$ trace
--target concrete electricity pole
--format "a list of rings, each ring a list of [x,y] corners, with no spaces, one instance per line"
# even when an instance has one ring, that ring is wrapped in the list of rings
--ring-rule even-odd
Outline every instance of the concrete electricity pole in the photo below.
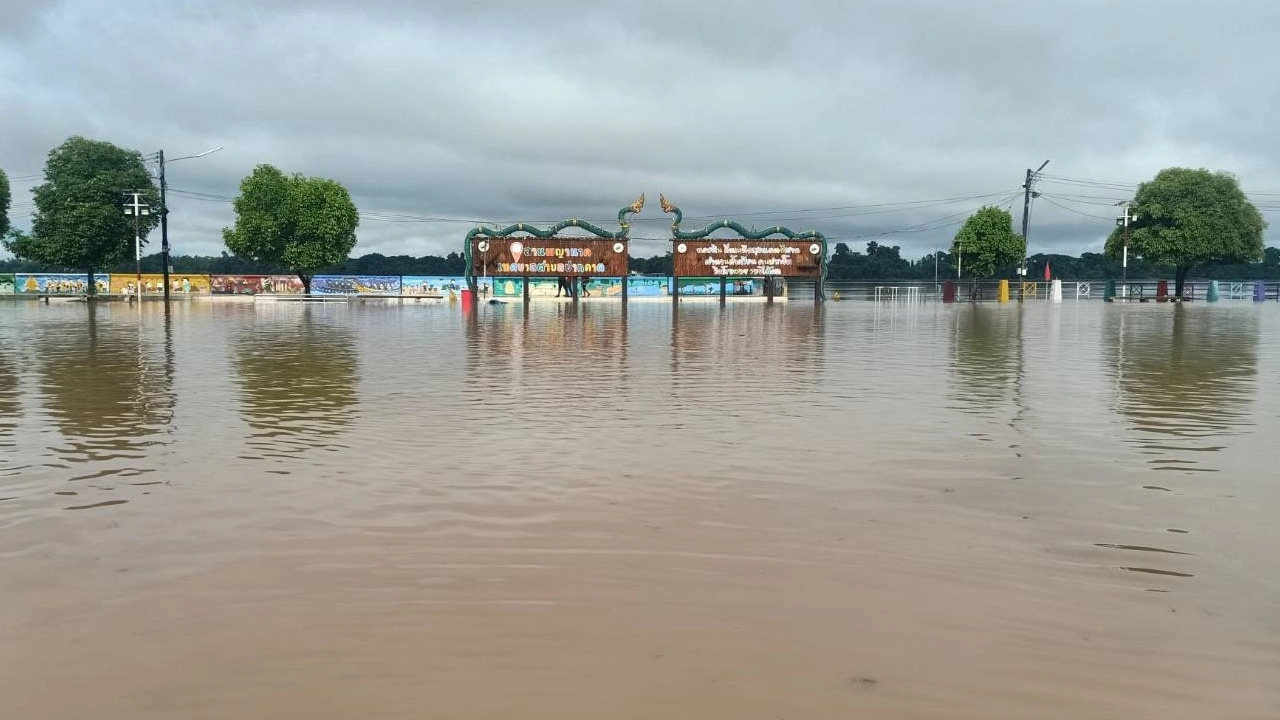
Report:
[[[1022,235],[1024,239],[1024,255],[1021,266],[1018,271],[1021,281],[1025,281],[1027,270],[1029,215],[1030,203],[1033,196],[1033,183],[1037,176],[1050,161],[1046,160],[1035,170],[1027,169],[1024,185],[1024,204],[1022,220]],[[1020,289],[1019,299],[1022,300],[1022,293]]]
[[[167,305],[170,299],[170,248],[167,230],[167,217],[168,213],[167,206],[166,160],[163,148],[156,153],[159,169],[161,228],[161,249],[163,269],[164,299]],[[202,157],[221,150],[223,146],[219,146],[196,154],[170,159],[169,162],[174,162]]]
[[[141,302],[141,277],[140,260],[141,256],[140,247],[140,231],[139,226],[140,218],[150,214],[150,206],[141,201],[141,193],[135,191],[127,194],[132,196],[131,201],[124,206],[124,214],[133,216],[135,228],[135,259],[136,269],[135,292],[137,299]]]
[[[1129,229],[1130,223],[1136,219],[1136,213],[1131,205],[1127,204],[1127,201],[1122,201],[1116,205],[1124,205],[1123,213],[1121,217],[1117,218],[1116,225],[1123,227],[1122,271],[1122,285],[1121,296],[1127,299],[1128,295],[1127,290],[1127,269],[1129,238]]]

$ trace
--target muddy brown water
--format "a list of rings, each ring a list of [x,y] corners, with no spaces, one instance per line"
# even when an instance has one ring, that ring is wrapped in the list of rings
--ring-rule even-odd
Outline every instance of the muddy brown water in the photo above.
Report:
[[[1179,308],[1093,304],[887,307],[864,304],[695,305],[590,303],[483,306],[473,318],[446,304],[296,306],[204,301],[178,303],[167,318],[158,306],[0,303],[0,716],[7,718],[826,718],[1280,718],[1280,306],[1241,303]]]

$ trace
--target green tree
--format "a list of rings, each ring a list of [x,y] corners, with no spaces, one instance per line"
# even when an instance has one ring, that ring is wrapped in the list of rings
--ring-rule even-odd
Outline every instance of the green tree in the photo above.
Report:
[[[0,238],[6,236],[10,228],[10,222],[8,214],[11,198],[9,180],[3,169],[0,169]]]
[[[1254,262],[1264,258],[1263,234],[1266,224],[1257,209],[1248,201],[1234,176],[1223,172],[1216,173],[1203,169],[1168,168],[1159,172],[1154,179],[1139,186],[1133,203],[1137,218],[1130,223],[1128,243],[1133,253],[1154,264],[1173,266],[1175,273],[1175,294],[1181,297],[1188,272],[1196,266],[1208,263]],[[1125,241],[1123,228],[1117,228],[1106,241],[1106,254],[1112,258],[1121,257]]]
[[[158,208],[159,197],[139,152],[118,147],[110,143],[73,136],[49,153],[45,168],[45,182],[33,189],[35,208],[30,234],[16,233],[4,241],[5,246],[17,257],[50,266],[74,268],[90,274],[88,289],[93,294],[93,273],[133,255],[135,226],[133,217],[123,214],[124,192],[139,191],[142,202]],[[158,213],[141,218],[139,232],[143,238],[159,222]]]
[[[1021,261],[1025,251],[1025,239],[1012,231],[1012,218],[1009,212],[997,207],[985,206],[968,218],[956,235],[950,252],[958,257],[958,261],[961,265],[961,272],[968,272],[975,280],[992,277],[1001,270]]]
[[[297,274],[302,281],[306,292],[310,294],[312,277],[317,271],[343,263],[356,243],[355,231],[358,224],[358,212],[346,189],[336,181],[323,178],[309,178],[298,174],[287,176],[275,167],[263,163],[241,182],[240,195],[235,199],[236,225],[223,231],[225,245],[237,256],[262,263],[278,264]]]

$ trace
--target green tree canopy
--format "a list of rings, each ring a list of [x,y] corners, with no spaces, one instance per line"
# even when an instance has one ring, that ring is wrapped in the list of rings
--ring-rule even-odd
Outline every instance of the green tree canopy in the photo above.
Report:
[[[952,255],[960,255],[961,270],[976,279],[992,277],[1001,270],[1021,261],[1026,247],[1024,238],[1012,231],[1012,218],[1009,212],[997,207],[987,206],[980,209],[968,218],[956,235],[951,250]]]
[[[10,222],[8,212],[10,208],[11,197],[9,180],[3,169],[0,169],[0,238],[4,237],[8,232],[10,228]]]
[[[1226,173],[1215,173],[1204,169],[1168,168],[1159,172],[1154,179],[1139,186],[1133,204],[1137,216],[1128,228],[1128,245],[1138,256],[1158,265],[1169,265],[1175,268],[1175,293],[1181,297],[1187,273],[1195,266],[1207,263],[1254,262],[1264,258],[1263,234],[1266,224],[1258,211],[1246,198],[1235,177]],[[1125,228],[1117,228],[1106,241],[1106,253],[1112,258],[1121,256],[1125,242]]]
[[[829,279],[908,278],[913,274],[912,262],[900,257],[900,247],[881,245],[873,240],[866,244],[866,254],[849,250],[849,246],[843,242],[837,243],[833,254],[829,261]]]
[[[3,243],[17,257],[51,266],[74,268],[91,274],[134,254],[134,219],[124,214],[124,193],[134,191],[141,193],[141,201],[158,208],[159,197],[139,152],[118,147],[110,143],[73,136],[49,153],[45,168],[45,182],[33,189],[35,208],[30,235],[17,233]],[[141,217],[139,232],[143,238],[159,221],[158,213]],[[90,293],[95,284],[89,281]]]
[[[288,177],[273,165],[258,165],[241,183],[240,194],[235,200],[236,225],[223,231],[225,244],[237,256],[259,262],[279,264],[298,274],[309,294],[314,272],[343,263],[356,243],[355,231],[358,224],[358,212],[346,189],[336,181],[323,178],[310,178],[297,174]]]

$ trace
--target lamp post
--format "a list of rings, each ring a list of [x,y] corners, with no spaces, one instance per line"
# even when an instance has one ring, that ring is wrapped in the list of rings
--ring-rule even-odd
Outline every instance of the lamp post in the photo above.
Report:
[[[1122,270],[1122,296],[1127,299],[1128,295],[1127,290],[1127,269],[1129,238],[1129,226],[1131,221],[1136,219],[1136,215],[1132,214],[1133,208],[1127,201],[1121,201],[1115,204],[1124,207],[1122,216],[1116,219],[1116,225],[1123,227]]]
[[[170,249],[167,232],[167,214],[168,216],[166,197],[167,186],[165,168],[166,170],[166,157],[162,148],[156,154],[159,166],[160,198],[162,268],[164,290],[163,288],[164,299],[167,305],[170,299]],[[202,157],[223,149],[223,146],[219,146],[196,154],[169,159],[168,162],[174,162]]]
[[[135,295],[140,304],[142,298],[141,289],[141,273],[140,260],[141,256],[140,245],[140,217],[150,215],[150,206],[141,200],[141,192],[130,192],[131,201],[124,206],[124,214],[133,216],[135,228],[135,267],[136,271],[135,282]]]

